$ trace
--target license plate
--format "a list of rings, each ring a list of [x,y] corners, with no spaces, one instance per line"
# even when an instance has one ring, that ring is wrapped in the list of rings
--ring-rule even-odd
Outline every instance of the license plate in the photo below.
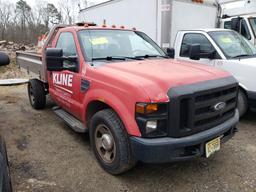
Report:
[[[220,150],[220,143],[221,137],[219,137],[207,143],[206,144],[206,156],[208,159],[211,155]]]

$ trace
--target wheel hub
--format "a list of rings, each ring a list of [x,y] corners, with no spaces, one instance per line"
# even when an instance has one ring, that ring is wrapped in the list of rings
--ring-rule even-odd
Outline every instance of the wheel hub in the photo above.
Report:
[[[94,136],[95,136],[95,141],[97,152],[101,158],[105,163],[112,163],[114,160],[116,156],[116,147],[114,138],[110,130],[106,125],[102,124],[101,124],[96,127],[96,128]]]
[[[113,140],[109,134],[104,134],[102,137],[102,146],[106,151],[110,151],[113,147],[114,143]]]

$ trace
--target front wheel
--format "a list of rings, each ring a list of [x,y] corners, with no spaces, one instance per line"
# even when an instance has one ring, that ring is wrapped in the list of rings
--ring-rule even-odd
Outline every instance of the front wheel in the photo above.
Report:
[[[46,94],[44,84],[40,81],[36,79],[33,79],[29,81],[28,86],[28,94],[31,106],[35,109],[39,110],[44,108],[46,104]]]
[[[239,90],[238,97],[238,109],[240,117],[242,117],[248,110],[248,102],[247,97],[243,91],[241,90]]]
[[[133,167],[136,163],[130,145],[129,137],[121,120],[118,116],[114,111],[110,109],[106,109],[98,112],[92,117],[90,129],[90,138],[93,151],[99,163],[104,170],[111,174],[116,175],[123,173],[127,171]]]

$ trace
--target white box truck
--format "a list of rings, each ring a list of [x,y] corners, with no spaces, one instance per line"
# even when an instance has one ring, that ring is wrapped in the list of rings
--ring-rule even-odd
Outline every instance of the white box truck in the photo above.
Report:
[[[241,4],[239,7],[229,8],[224,8],[220,11],[222,16],[220,20],[220,28],[231,29],[236,31],[240,33],[241,34],[255,45],[256,45],[256,0],[243,0],[245,1],[241,1],[240,0]],[[238,2],[240,1],[235,1]]]
[[[128,28],[132,28],[134,27],[146,33],[163,48],[167,48],[173,45],[177,31],[182,30],[200,28],[211,28],[217,24],[217,19],[218,9],[215,0],[138,0],[112,0],[81,10],[79,14],[79,20],[82,21],[94,22],[99,25],[105,23],[109,26],[113,25],[120,26],[124,26]]]
[[[235,30],[251,41],[256,46],[256,0],[139,0],[112,0],[80,10],[79,17],[79,21],[92,21],[99,25],[103,24],[105,21],[108,26],[114,24],[119,26],[124,25],[129,28],[135,27],[145,32],[162,47],[165,48],[173,46],[174,40],[176,35],[179,30],[187,30],[203,28],[222,28]],[[232,3],[236,3],[240,1],[243,5],[237,8],[232,8]],[[231,4],[231,8],[228,7],[227,4]]]

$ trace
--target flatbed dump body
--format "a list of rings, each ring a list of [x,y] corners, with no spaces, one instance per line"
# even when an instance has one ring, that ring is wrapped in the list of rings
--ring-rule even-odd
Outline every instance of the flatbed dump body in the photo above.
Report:
[[[17,52],[16,53],[16,62],[19,67],[22,71],[24,71],[32,78],[40,79],[42,81],[46,82],[46,76],[44,68],[42,62],[42,57],[40,54],[33,52],[29,52],[19,51]]]

